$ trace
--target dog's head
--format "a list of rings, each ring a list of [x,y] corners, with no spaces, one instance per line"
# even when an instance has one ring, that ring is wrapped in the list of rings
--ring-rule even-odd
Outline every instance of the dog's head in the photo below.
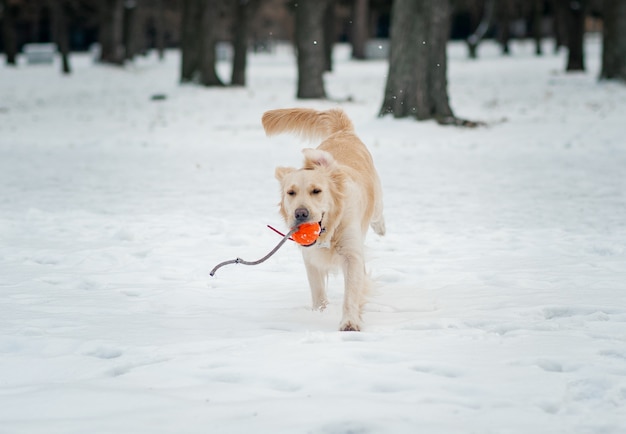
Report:
[[[339,220],[338,216],[342,211],[341,207],[343,194],[344,176],[331,154],[322,150],[312,149],[303,149],[305,157],[303,168],[299,169],[287,167],[276,167],[275,175],[281,186],[281,193],[280,212],[288,226],[292,228],[307,222],[321,222],[322,228],[326,228]]]

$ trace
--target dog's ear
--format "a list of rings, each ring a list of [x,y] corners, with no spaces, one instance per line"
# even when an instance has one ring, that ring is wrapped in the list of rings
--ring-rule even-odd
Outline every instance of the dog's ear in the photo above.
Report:
[[[331,154],[323,150],[308,148],[302,150],[305,157],[304,168],[313,168],[316,166],[326,168],[331,168],[335,164],[335,160]]]
[[[296,169],[289,167],[277,167],[275,170],[275,177],[278,181],[282,182],[283,178],[288,174],[294,172]]]

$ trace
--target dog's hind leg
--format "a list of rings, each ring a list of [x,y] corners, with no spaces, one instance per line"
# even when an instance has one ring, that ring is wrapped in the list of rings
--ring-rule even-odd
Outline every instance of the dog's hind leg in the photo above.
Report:
[[[377,219],[372,221],[370,224],[371,228],[373,229],[375,233],[382,236],[385,235],[386,231],[385,223],[384,218],[381,214]]]
[[[322,311],[327,307],[328,303],[326,292],[326,287],[328,276],[325,272],[316,267],[305,260],[305,265],[308,279],[311,291],[312,301],[312,309],[315,310]]]
[[[370,226],[376,234],[383,236],[386,232],[385,222],[383,213],[383,209],[382,192],[379,185],[378,186],[373,215],[370,222]]]

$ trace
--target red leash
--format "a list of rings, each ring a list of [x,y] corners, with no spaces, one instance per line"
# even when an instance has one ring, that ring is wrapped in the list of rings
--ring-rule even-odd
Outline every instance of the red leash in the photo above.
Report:
[[[268,223],[267,227],[272,230],[278,234],[283,237],[286,235],[276,229],[270,225]],[[290,240],[294,241],[292,237],[289,237]]]

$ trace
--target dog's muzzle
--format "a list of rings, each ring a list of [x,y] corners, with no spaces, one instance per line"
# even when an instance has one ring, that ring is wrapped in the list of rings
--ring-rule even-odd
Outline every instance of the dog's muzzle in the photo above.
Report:
[[[306,245],[300,245],[303,247],[311,247],[317,244],[318,241],[320,236],[326,232],[326,230],[323,224],[323,221],[325,213],[322,213],[322,217],[318,223],[320,228],[320,231],[318,235],[318,238],[310,244]],[[323,245],[327,245],[329,243],[324,241]],[[307,214],[308,216],[308,212],[307,210]]]

